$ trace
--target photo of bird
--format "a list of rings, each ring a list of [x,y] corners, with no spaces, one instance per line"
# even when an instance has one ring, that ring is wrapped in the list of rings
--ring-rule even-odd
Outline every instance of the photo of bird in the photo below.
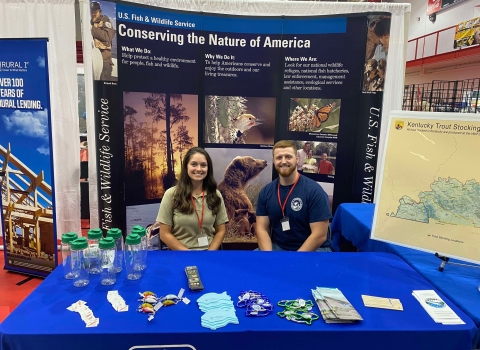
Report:
[[[258,144],[273,144],[274,137],[275,113],[276,102],[275,98],[259,97],[227,96],[208,95],[205,101],[205,127],[204,142],[208,144],[225,144],[235,145]]]
[[[246,131],[255,126],[262,124],[254,115],[250,114],[243,114],[233,119],[231,125],[229,129],[231,143],[234,144],[245,143],[244,137]]]

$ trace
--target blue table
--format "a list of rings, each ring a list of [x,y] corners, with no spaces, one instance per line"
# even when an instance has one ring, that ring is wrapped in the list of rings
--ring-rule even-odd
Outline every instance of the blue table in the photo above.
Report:
[[[374,204],[342,204],[337,209],[331,227],[334,245],[338,247],[341,236],[351,242],[361,252],[388,252],[399,256],[428,281],[445,295],[472,319],[479,330],[473,340],[473,345],[480,349],[480,293],[478,289],[480,282],[480,269],[476,269],[452,265],[447,265],[443,272],[437,271],[441,261],[432,254],[370,239],[370,233],[373,222]]]
[[[107,349],[126,350],[136,345],[190,344],[196,349],[250,349],[308,349],[312,348],[349,349],[391,350],[470,349],[471,341],[477,330],[475,324],[444,295],[440,295],[464,321],[466,325],[443,325],[435,323],[411,294],[414,289],[435,289],[408,265],[395,255],[384,253],[331,253],[263,252],[242,251],[190,252],[157,251],[149,254],[147,273],[141,280],[134,282],[125,280],[122,273],[113,288],[107,288],[98,284],[98,278],[93,278],[87,287],[77,288],[62,278],[62,268],[57,268],[45,280],[0,326],[0,347],[5,350],[36,349],[43,343],[43,348],[67,348],[71,350],[86,350]],[[147,322],[147,315],[136,312],[138,292],[149,290],[161,295],[178,293],[179,289],[186,286],[184,268],[189,265],[198,266],[206,292],[226,292],[236,301],[240,290],[249,289],[261,291],[275,303],[282,299],[311,298],[311,289],[317,286],[336,287],[340,289],[364,318],[363,322],[356,324],[327,324],[321,319],[314,322],[311,326],[290,322],[274,314],[261,318],[247,318],[243,309],[237,309],[238,325],[230,324],[215,331],[201,327],[200,320],[202,313],[195,302],[202,293],[184,293],[192,301],[188,306],[182,303],[160,309],[153,321]],[[404,312],[363,307],[361,294],[399,298],[404,306]],[[95,316],[101,318],[97,328],[86,328],[79,315],[65,308],[80,299],[86,301]],[[131,309],[125,313],[116,313],[105,297],[109,289],[118,290]],[[275,311],[282,311],[277,305]]]

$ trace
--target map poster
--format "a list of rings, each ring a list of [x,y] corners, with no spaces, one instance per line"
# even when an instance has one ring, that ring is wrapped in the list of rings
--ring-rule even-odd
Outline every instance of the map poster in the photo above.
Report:
[[[387,130],[386,150],[379,174],[379,191],[377,195],[375,212],[371,238],[434,253],[479,263],[480,257],[480,163],[474,159],[480,154],[480,121],[476,118],[470,118],[462,114],[414,112],[395,111],[391,113]]]

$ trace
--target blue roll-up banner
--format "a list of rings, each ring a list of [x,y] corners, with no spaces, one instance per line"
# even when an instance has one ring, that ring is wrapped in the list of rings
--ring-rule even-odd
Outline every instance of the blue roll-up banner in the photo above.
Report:
[[[123,2],[95,1],[91,3],[91,33],[94,45],[93,54],[97,159],[98,170],[100,225],[104,231],[118,226],[128,233],[133,225],[151,226],[155,222],[163,194],[178,178],[185,152],[195,144],[206,148],[214,161],[214,176],[225,201],[229,222],[224,243],[255,243],[255,208],[259,190],[278,175],[272,165],[272,147],[275,142],[284,139],[294,141],[299,151],[299,170],[322,186],[329,197],[332,213],[342,202],[372,202],[388,46],[390,13],[370,13],[295,17],[273,16],[238,16],[178,11]]]
[[[53,163],[47,49],[47,39],[0,39],[0,183],[2,210],[2,225],[5,265],[5,269],[38,276],[45,276],[57,266],[57,242],[55,229]]]

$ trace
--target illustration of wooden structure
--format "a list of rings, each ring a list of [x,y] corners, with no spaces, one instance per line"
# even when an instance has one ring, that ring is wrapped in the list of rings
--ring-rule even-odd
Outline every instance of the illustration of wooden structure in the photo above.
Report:
[[[32,262],[37,259],[48,260],[53,260],[55,242],[54,244],[52,197],[52,187],[44,181],[44,171],[36,174],[12,154],[9,143],[7,150],[0,144],[0,182],[2,197],[2,208],[4,215],[5,240],[4,244],[7,252],[15,254],[15,257],[28,257]]]

